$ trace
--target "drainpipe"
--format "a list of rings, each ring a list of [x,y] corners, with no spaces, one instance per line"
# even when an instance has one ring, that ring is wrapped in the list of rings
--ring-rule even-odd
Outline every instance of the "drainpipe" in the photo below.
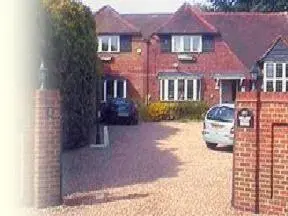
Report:
[[[259,135],[260,129],[260,111],[261,107],[260,94],[260,90],[256,83],[255,82],[256,92],[256,119],[255,123],[256,137],[256,164],[255,183],[255,191],[256,195],[255,202],[255,213],[258,214],[259,214],[260,191],[260,170],[259,172],[260,164],[260,133]]]
[[[150,104],[149,103],[148,97],[149,95],[149,64],[150,66],[149,57],[150,41],[148,38],[147,42],[147,46],[146,59],[147,57],[146,62],[146,105]]]

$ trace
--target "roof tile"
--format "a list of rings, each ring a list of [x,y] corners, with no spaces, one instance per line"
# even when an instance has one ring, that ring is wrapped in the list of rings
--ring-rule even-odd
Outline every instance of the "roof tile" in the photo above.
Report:
[[[102,8],[96,13],[95,18],[97,27],[96,29],[97,33],[102,34],[115,34],[113,33],[122,34],[141,34],[141,33],[140,29],[136,27],[125,19],[122,18],[121,15],[108,5]]]

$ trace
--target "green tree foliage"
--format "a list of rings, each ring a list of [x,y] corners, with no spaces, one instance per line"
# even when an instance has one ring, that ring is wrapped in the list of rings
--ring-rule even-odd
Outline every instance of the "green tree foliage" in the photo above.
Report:
[[[288,11],[288,1],[286,0],[210,0],[210,1],[214,7],[215,12],[216,11],[226,11],[224,12],[233,11],[252,11],[269,12],[273,12]]]
[[[97,58],[96,54],[97,46],[97,41],[95,27],[95,23],[93,15],[89,8],[77,1],[69,0],[42,0],[42,7],[39,19],[40,29],[41,34],[42,56],[50,72],[49,79],[49,85],[55,87],[55,82],[60,90],[62,102],[63,141],[64,147],[69,148],[87,144],[89,135],[89,130],[94,123],[96,112],[95,104],[96,82],[96,69],[100,68],[97,64]]]

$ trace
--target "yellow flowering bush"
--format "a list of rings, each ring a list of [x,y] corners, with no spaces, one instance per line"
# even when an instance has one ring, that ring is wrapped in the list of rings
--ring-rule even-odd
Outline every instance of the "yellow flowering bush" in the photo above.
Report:
[[[155,121],[168,120],[188,119],[195,120],[199,120],[203,118],[205,114],[209,107],[205,102],[201,101],[195,101],[191,102],[156,102],[150,103],[145,111],[146,115],[147,117],[148,115],[149,120]],[[143,113],[140,112],[140,115],[143,115]]]

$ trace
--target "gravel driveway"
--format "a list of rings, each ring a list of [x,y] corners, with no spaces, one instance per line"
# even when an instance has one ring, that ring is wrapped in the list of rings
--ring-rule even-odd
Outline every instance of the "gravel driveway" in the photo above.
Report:
[[[111,147],[105,150],[100,150],[85,148],[67,152],[64,159],[65,178],[64,191],[66,205],[32,212],[41,215],[112,215],[130,215],[169,215],[174,216],[205,215],[239,215],[230,206],[231,188],[232,152],[222,150],[215,151],[207,149],[201,138],[202,123],[192,122],[185,123],[169,122],[162,123],[143,123],[137,126],[113,126],[109,128],[110,133]]]

